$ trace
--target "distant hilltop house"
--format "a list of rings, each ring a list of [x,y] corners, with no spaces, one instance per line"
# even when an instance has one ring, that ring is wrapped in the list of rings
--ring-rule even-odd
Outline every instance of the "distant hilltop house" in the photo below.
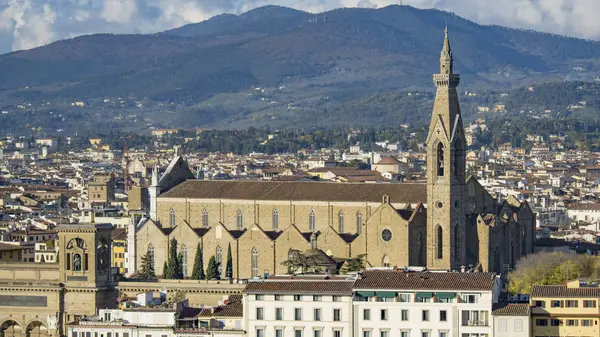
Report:
[[[166,135],[169,135],[178,133],[181,130],[179,129],[156,129],[151,132],[153,137],[160,138]]]

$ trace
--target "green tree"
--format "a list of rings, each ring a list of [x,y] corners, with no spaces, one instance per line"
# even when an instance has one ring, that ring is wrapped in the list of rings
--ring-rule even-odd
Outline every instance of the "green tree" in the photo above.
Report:
[[[206,278],[205,275],[203,263],[203,248],[201,244],[199,242],[197,249],[194,264],[192,275],[191,279],[198,280],[203,280]]]
[[[165,261],[163,265],[163,278],[168,279],[170,278],[167,276],[168,270],[169,269],[167,261]]]
[[[565,281],[582,278],[590,278],[596,280],[600,274],[600,258],[594,256],[584,255],[568,255],[560,253],[539,253],[529,255],[519,260],[514,271],[509,274],[509,291],[514,294],[525,294],[530,293],[532,285],[556,285],[563,284]]]
[[[139,274],[140,277],[147,279],[156,277],[154,267],[154,263],[152,254],[145,254],[141,259],[141,266]]]
[[[183,256],[181,252],[180,252],[177,257],[177,260],[176,277],[174,278],[179,279],[184,279],[183,262]]]
[[[347,259],[340,271],[343,274],[347,274],[347,273],[363,271],[365,268],[364,264],[364,260],[365,254],[361,254],[354,258],[351,258]]]
[[[229,244],[228,249],[228,253],[226,267],[226,278],[229,280],[233,279],[233,268],[232,257],[231,244]]]
[[[180,279],[180,268],[179,257],[177,253],[177,239],[173,238],[170,245],[169,250],[169,254],[166,272],[164,274],[165,279]]]
[[[206,272],[206,275],[209,280],[216,280],[220,279],[219,270],[219,266],[214,255],[209,259],[209,260]]]

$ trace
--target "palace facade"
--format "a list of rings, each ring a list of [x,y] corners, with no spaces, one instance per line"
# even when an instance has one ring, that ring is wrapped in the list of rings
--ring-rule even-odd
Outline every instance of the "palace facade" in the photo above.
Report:
[[[129,273],[133,273],[140,265],[142,255],[153,254],[157,274],[163,274],[162,267],[168,255],[170,240],[175,238],[182,256],[186,276],[191,275],[197,248],[202,246],[205,266],[212,255],[223,265],[231,248],[234,279],[286,273],[287,269],[282,263],[287,260],[291,251],[317,251],[338,262],[364,254],[368,267],[425,266],[430,269],[455,270],[465,267],[477,267],[485,271],[505,272],[513,268],[520,257],[533,252],[535,223],[535,216],[528,204],[511,197],[501,202],[492,197],[474,178],[466,176],[466,142],[457,91],[460,77],[454,73],[452,52],[447,30],[440,59],[440,72],[433,77],[437,90],[427,142],[427,184],[348,184],[313,182],[220,181],[195,180],[183,157],[175,158],[160,179],[155,170],[150,188],[150,217],[130,226],[128,255]]]

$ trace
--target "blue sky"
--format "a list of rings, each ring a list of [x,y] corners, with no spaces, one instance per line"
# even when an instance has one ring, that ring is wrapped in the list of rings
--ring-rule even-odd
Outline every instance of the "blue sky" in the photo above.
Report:
[[[104,32],[113,33],[151,33],[177,27],[189,23],[199,22],[221,13],[241,13],[257,7],[269,4],[281,5],[314,12],[319,12],[341,7],[378,7],[401,3],[421,8],[436,8],[454,12],[459,15],[483,24],[497,24],[522,28],[527,28],[585,38],[600,39],[600,21],[596,18],[600,10],[600,0],[0,0],[0,53],[32,48],[57,40],[87,34]]]

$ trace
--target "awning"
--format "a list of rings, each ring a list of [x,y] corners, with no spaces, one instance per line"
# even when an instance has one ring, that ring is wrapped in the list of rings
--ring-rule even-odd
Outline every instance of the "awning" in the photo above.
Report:
[[[431,298],[433,297],[433,293],[431,292],[417,292],[416,295],[417,298]]]
[[[376,291],[376,296],[382,298],[395,298],[397,293],[396,292],[386,291],[378,291],[377,293]]]
[[[456,297],[456,293],[443,292],[439,292],[435,294],[435,297],[438,299],[452,299]]]
[[[375,292],[373,291],[358,291],[355,293],[359,296],[364,297],[373,297],[375,296]]]

